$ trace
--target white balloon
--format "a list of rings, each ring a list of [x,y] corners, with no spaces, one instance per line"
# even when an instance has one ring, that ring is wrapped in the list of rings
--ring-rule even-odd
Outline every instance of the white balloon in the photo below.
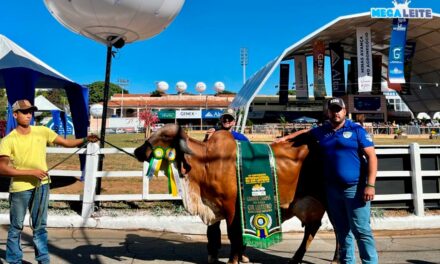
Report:
[[[94,104],[90,106],[90,113],[94,118],[98,118],[102,117],[103,111],[103,105],[99,104]]]
[[[198,82],[196,85],[196,89],[199,93],[203,93],[206,89],[206,84],[203,82]]]
[[[107,44],[107,38],[113,36],[122,37],[126,44],[139,40],[150,38],[162,32],[174,19],[180,11],[184,3],[184,0],[156,0],[152,1],[142,0],[126,0],[122,1],[96,0],[80,0],[44,0],[46,7],[55,19],[63,25],[72,31],[102,43]]]
[[[163,92],[167,91],[169,87],[168,83],[164,81],[161,81],[157,83],[156,86],[157,91],[162,92]]]
[[[187,84],[185,82],[181,81],[180,81],[176,83],[176,89],[179,93],[183,93],[187,88]]]
[[[225,86],[224,83],[219,81],[218,83],[217,81],[214,85],[214,90],[218,93],[223,92],[225,90]]]

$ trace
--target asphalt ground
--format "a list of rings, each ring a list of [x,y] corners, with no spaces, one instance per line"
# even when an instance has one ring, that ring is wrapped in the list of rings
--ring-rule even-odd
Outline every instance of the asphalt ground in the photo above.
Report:
[[[200,235],[142,230],[123,230],[80,228],[49,228],[49,248],[51,256],[51,263],[93,264],[110,263],[206,263],[206,239],[204,235]],[[425,264],[440,263],[440,229],[426,229],[422,230],[411,230],[375,231],[375,236],[379,253],[380,263],[404,263]],[[283,242],[273,246],[266,250],[248,248],[247,253],[253,263],[286,263],[298,246],[302,238],[302,232],[290,232],[284,234]],[[304,259],[304,263],[329,263],[332,257],[335,243],[333,233],[329,231],[319,231]],[[25,263],[35,263],[31,232],[29,228],[25,227],[22,237],[22,245]],[[7,232],[7,225],[1,225],[0,230],[0,259],[4,263]],[[220,260],[225,263],[228,257],[229,247],[226,236],[222,236],[224,244],[220,253]]]

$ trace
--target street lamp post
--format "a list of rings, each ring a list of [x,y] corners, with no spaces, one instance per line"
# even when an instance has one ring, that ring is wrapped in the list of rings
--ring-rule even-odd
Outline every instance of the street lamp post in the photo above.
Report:
[[[123,111],[124,95],[124,90],[129,84],[129,80],[127,79],[119,78],[118,80],[118,84],[121,88],[121,93],[122,97],[121,97],[120,114],[121,119],[123,116]]]
[[[240,53],[241,63],[243,70],[243,85],[246,81],[246,67],[248,63],[248,49],[243,47],[243,48],[240,49]]]

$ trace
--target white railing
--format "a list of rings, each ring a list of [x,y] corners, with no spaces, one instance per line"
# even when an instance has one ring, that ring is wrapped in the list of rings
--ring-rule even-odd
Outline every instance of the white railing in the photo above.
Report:
[[[114,154],[122,154],[122,152],[113,148],[105,148],[100,150],[98,143],[90,143],[87,148],[78,152],[78,154],[86,154],[86,162],[84,171],[74,170],[50,170],[51,177],[83,177],[84,181],[84,188],[82,194],[50,194],[50,200],[69,201],[82,201],[82,211],[81,216],[84,218],[89,218],[93,212],[95,201],[125,201],[129,200],[133,201],[138,200],[151,201],[156,200],[178,200],[182,198],[174,197],[169,194],[149,194],[149,178],[145,177],[148,167],[148,163],[144,163],[142,167],[142,171],[98,171],[99,154],[111,155]],[[421,165],[421,155],[440,155],[440,146],[421,146],[417,143],[413,143],[408,146],[377,146],[376,150],[377,156],[392,155],[409,155],[411,162],[411,171],[378,171],[377,177],[396,177],[400,178],[405,177],[411,177],[412,181],[412,193],[400,194],[392,194],[376,195],[375,201],[393,201],[412,200],[414,205],[415,214],[418,216],[424,216],[424,200],[429,199],[440,199],[440,193],[423,193],[423,186],[422,181],[423,177],[440,177],[440,170],[422,170]],[[142,177],[142,193],[138,194],[95,194],[97,178],[108,178],[110,177]],[[48,148],[48,153],[69,154],[73,153],[78,149],[54,148]],[[7,199],[9,194],[5,192],[0,192],[0,199]],[[124,150],[133,154],[134,148],[125,148]]]

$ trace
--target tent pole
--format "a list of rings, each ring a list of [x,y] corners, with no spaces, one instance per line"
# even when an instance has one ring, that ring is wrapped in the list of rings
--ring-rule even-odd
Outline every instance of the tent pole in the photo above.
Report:
[[[107,46],[107,48],[106,69],[103,96],[103,106],[102,121],[100,135],[101,140],[100,143],[100,149],[104,148],[105,142],[106,123],[107,115],[108,101],[110,81],[110,77],[112,58],[112,44],[110,40]],[[102,171],[103,169],[103,162],[104,156],[105,155],[101,154],[99,156],[98,171]],[[96,189],[96,194],[100,194],[101,188],[101,177],[97,178]]]

